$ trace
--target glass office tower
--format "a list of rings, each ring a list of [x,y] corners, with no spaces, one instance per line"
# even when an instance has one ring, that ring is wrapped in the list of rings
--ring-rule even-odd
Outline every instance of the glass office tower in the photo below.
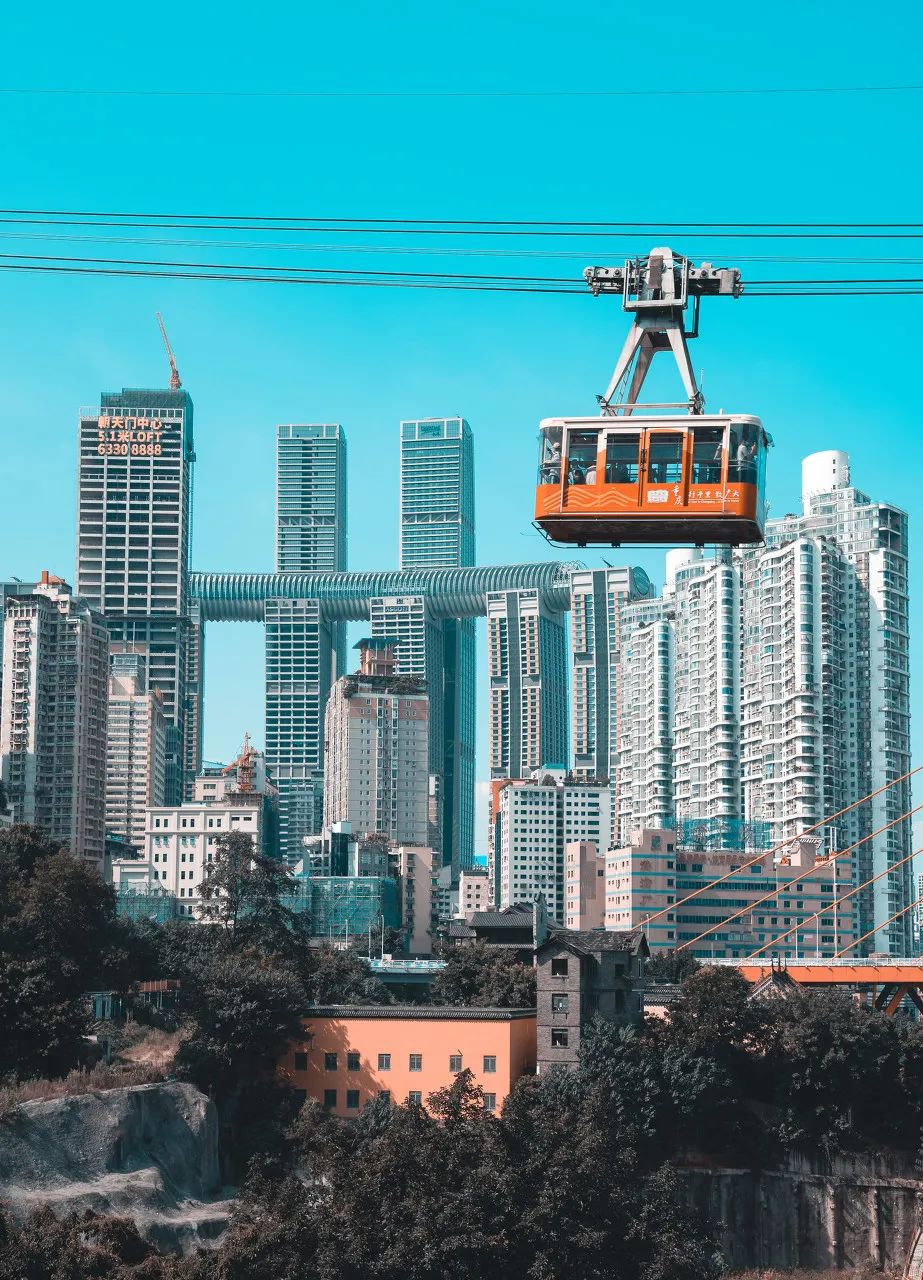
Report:
[[[473,435],[466,419],[455,417],[401,422],[400,491],[400,568],[405,569],[454,568],[475,564]],[[468,618],[440,621],[438,646],[441,650],[438,678],[431,678],[429,690],[433,717],[430,745],[431,772],[439,778],[443,865],[452,865],[453,881],[474,862],[475,721],[475,621]],[[431,672],[437,664],[426,661],[425,666]],[[435,733],[435,725],[441,722],[441,733]]]
[[[265,612],[266,668],[266,760],[279,790],[280,849],[291,860],[304,856],[303,838],[319,831],[322,823],[323,739],[324,712],[331,685],[345,671],[345,624],[325,620],[316,601],[282,598],[267,600]],[[277,502],[276,569],[279,574],[334,572],[346,569],[347,551],[346,437],[341,424],[285,424],[277,427]]]
[[[111,639],[146,647],[150,685],[160,690],[168,723],[166,793],[168,805],[181,802],[201,754],[198,667],[193,650],[198,651],[188,596],[193,462],[193,403],[186,390],[125,389],[102,394],[100,406],[80,411],[79,426],[78,529],[76,595],[104,615]]]

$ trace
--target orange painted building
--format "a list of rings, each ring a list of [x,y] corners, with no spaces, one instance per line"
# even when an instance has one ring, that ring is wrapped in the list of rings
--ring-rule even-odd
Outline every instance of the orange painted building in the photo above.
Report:
[[[342,1117],[356,1117],[370,1099],[385,1093],[396,1105],[414,1101],[425,1104],[428,1095],[451,1085],[457,1073],[468,1068],[485,1095],[485,1109],[498,1112],[518,1077],[536,1071],[536,1013],[534,1009],[510,1010],[400,1005],[396,1006],[320,1006],[303,1019],[303,1039],[292,1043],[279,1062],[280,1071],[293,1087]]]

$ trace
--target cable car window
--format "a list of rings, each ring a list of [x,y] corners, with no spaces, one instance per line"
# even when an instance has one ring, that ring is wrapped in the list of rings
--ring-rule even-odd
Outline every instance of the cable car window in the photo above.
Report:
[[[752,425],[732,424],[730,431],[728,474],[728,480],[752,485],[756,483],[757,475],[758,429]]]
[[[605,482],[609,484],[637,484],[639,473],[639,455],[640,433],[608,435],[606,449]]]
[[[561,426],[545,427],[540,434],[539,476],[538,481],[539,485],[558,484],[561,478]]]
[[[693,433],[692,483],[704,485],[716,485],[720,483],[723,451],[723,430],[719,428],[702,428],[696,427]]]
[[[657,484],[679,483],[682,479],[682,461],[684,437],[679,435],[652,433],[649,438],[648,482]]]
[[[596,469],[598,433],[594,431],[581,431],[571,434],[568,449],[568,480],[570,484],[596,484]]]

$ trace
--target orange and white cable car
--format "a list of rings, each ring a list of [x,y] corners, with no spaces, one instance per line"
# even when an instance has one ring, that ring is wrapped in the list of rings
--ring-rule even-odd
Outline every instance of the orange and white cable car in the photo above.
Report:
[[[622,291],[624,307],[636,315],[606,395],[599,398],[600,417],[546,418],[540,426],[540,453],[535,512],[536,524],[550,541],[569,545],[674,544],[683,543],[730,545],[762,542],[764,533],[766,452],[771,442],[757,417],[737,414],[705,415],[689,358],[687,338],[697,336],[699,299],[706,294],[740,295],[739,272],[694,266],[665,248],[618,268],[589,268],[585,274],[594,293]],[[689,398],[684,404],[640,404],[637,398],[654,354],[669,349],[674,355]],[[685,332],[683,314],[691,297],[695,305],[692,331]]]

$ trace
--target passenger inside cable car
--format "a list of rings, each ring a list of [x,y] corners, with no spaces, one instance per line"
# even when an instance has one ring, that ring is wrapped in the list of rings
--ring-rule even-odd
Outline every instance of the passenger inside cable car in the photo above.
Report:
[[[689,415],[666,418],[649,417],[545,420],[542,425],[540,462],[536,502],[536,523],[549,539],[568,544],[647,542],[672,544],[684,541],[729,545],[763,541],[765,454],[770,442],[757,418],[735,415]]]

